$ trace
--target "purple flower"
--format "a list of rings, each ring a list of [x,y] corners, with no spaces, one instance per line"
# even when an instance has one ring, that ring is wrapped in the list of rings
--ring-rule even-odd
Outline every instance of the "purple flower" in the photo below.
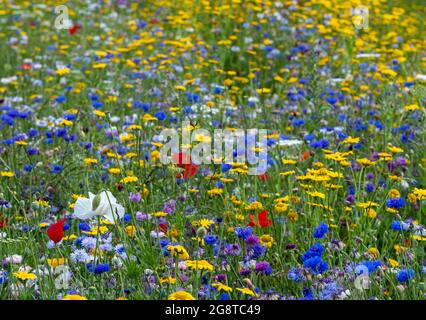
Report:
[[[256,263],[255,267],[255,271],[258,273],[260,273],[266,275],[270,275],[272,272],[272,268],[268,262],[264,261]]]
[[[259,238],[256,236],[252,235],[248,237],[247,237],[246,241],[245,239],[246,244],[250,246],[255,245],[259,243]]]
[[[241,253],[241,249],[239,245],[240,244],[234,243],[236,244],[228,244],[225,246],[224,253],[228,255],[239,255]]]
[[[140,202],[141,200],[141,194],[139,192],[133,193],[131,191],[129,198],[131,202]]]
[[[176,201],[172,199],[165,202],[163,208],[163,212],[165,212],[169,214],[173,214],[175,212],[176,208]]]
[[[241,269],[239,272],[240,275],[244,277],[250,274],[251,273],[250,269]]]
[[[366,175],[366,179],[369,180],[375,179],[373,178],[375,177],[374,173],[367,173]]]

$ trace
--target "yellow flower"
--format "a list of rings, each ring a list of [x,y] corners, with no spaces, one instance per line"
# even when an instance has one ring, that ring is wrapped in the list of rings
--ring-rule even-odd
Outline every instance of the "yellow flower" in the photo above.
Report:
[[[195,298],[189,293],[185,291],[177,291],[169,295],[168,300],[195,300]]]
[[[426,189],[424,189],[414,188],[412,192],[416,197],[418,200],[423,201],[421,200],[426,200]]]
[[[133,182],[137,182],[138,180],[139,179],[135,176],[134,176],[128,175],[130,176],[127,176],[120,180],[121,183],[125,183],[125,184]]]
[[[214,283],[213,282],[212,287],[217,289],[219,291],[232,292],[232,288],[228,286],[221,283]]]
[[[356,144],[360,142],[360,138],[356,137],[356,138],[350,136],[348,137],[344,140],[341,142],[344,144]]]
[[[400,193],[399,191],[395,189],[391,189],[388,194],[388,197],[393,198],[398,198],[400,197]]]
[[[160,279],[160,282],[161,284],[166,283],[172,284],[172,285],[176,283],[176,278],[170,277],[164,277]]]
[[[263,209],[263,207],[262,203],[258,202],[259,201],[255,201],[245,206],[245,210],[250,210],[254,211],[255,210],[259,210]]]
[[[267,248],[271,248],[274,242],[274,240],[272,236],[268,235],[262,235],[259,240],[259,242],[261,245],[265,245]]]
[[[76,294],[68,294],[66,295],[61,299],[64,300],[86,300],[88,299],[80,295]]]
[[[14,173],[9,171],[1,171],[0,174],[1,177],[9,177],[9,178],[14,176]]]
[[[248,288],[236,288],[236,290],[244,294],[252,296],[257,297],[257,294],[252,290]]]
[[[290,221],[297,221],[299,216],[296,211],[290,211],[287,215],[287,219]]]
[[[367,208],[364,212],[364,215],[367,216],[368,216],[368,217],[373,219],[377,217],[377,212],[372,208],[368,209]]]
[[[60,68],[62,69],[57,69],[55,72],[56,74],[61,76],[64,75],[69,74],[71,70],[68,68]]]
[[[172,256],[176,256],[180,259],[185,260],[189,259],[189,255],[187,251],[183,246],[179,245],[169,245],[167,248],[168,252],[169,250]]]
[[[18,272],[14,272],[13,275],[17,278],[24,281],[27,280],[33,280],[37,278],[35,274],[26,272],[24,271],[20,271]]]
[[[317,197],[323,199],[325,199],[325,194],[320,192],[315,191],[311,192],[308,191],[307,194],[313,197]]]
[[[379,256],[379,252],[377,248],[373,247],[372,247],[368,249],[368,252],[373,256],[371,257],[377,258]]]
[[[120,168],[109,168],[108,171],[109,173],[114,174],[119,174],[121,172]]]
[[[393,153],[401,153],[405,151],[401,148],[393,146],[388,146],[387,149],[391,151]]]
[[[213,222],[215,221],[208,219],[202,219],[198,221],[199,225],[203,227],[208,228],[215,223]]]
[[[204,260],[187,260],[186,262],[186,266],[192,269],[201,270],[206,270],[213,271],[214,269],[213,265],[211,265],[208,261]]]
[[[65,264],[67,261],[67,259],[63,258],[55,258],[51,259],[47,259],[48,264],[52,267],[55,268],[58,266]]]
[[[134,237],[136,233],[136,229],[137,230],[135,226],[130,225],[125,228],[125,232],[131,237]]]
[[[390,259],[388,260],[390,265],[392,266],[390,267],[395,267],[393,268],[399,267],[399,263],[397,261],[393,259]]]
[[[106,113],[102,111],[95,109],[93,112],[96,116],[101,117],[105,117],[106,115]]]
[[[85,164],[89,166],[94,164],[98,163],[98,160],[97,159],[89,158],[85,158],[84,161]]]
[[[156,212],[152,214],[156,217],[164,217],[168,215],[168,213],[162,211],[158,211],[160,212]]]
[[[213,196],[223,194],[224,191],[223,188],[214,188],[212,189],[207,191],[207,192],[209,196]]]

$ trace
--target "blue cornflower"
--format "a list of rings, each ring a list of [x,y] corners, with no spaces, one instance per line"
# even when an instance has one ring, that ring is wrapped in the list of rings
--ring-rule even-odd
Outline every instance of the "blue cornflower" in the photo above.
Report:
[[[56,164],[52,166],[52,173],[61,173],[63,169],[63,166],[61,165],[56,165]]]
[[[396,278],[398,282],[407,282],[412,279],[414,278],[415,274],[414,270],[410,269],[404,269],[402,270],[401,270],[397,273]]]
[[[208,235],[204,237],[205,244],[208,245],[214,245],[217,241],[217,240],[216,236],[212,235]]]
[[[402,198],[388,198],[386,202],[386,206],[389,208],[397,209],[402,208],[405,204],[405,200]]]
[[[313,237],[316,238],[323,238],[324,236],[328,231],[328,225],[322,222],[314,229]]]
[[[302,257],[302,261],[305,261],[313,257],[321,257],[324,250],[324,246],[318,243],[315,243],[304,253]]]
[[[397,231],[407,231],[409,229],[410,225],[411,224],[406,223],[406,222],[394,220],[391,225],[392,230]]]
[[[89,263],[88,265],[87,263],[87,268],[90,273],[99,274],[100,274],[111,271],[110,270],[110,268],[109,264],[99,264],[95,266],[91,263]]]
[[[305,268],[309,268],[312,273],[315,274],[322,273],[328,270],[328,264],[324,261],[319,256],[315,256],[313,257],[308,259],[304,261],[304,264],[303,264]]]

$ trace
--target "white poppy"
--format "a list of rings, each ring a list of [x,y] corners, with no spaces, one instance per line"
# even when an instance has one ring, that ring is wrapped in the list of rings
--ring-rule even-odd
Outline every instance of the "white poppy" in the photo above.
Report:
[[[113,222],[122,218],[125,214],[125,210],[123,206],[117,203],[117,199],[113,196],[111,192],[107,191],[102,191],[99,195],[95,195],[89,192],[89,198],[81,198],[77,199],[74,209],[74,215],[78,218],[85,220],[95,216],[103,216],[110,221]]]

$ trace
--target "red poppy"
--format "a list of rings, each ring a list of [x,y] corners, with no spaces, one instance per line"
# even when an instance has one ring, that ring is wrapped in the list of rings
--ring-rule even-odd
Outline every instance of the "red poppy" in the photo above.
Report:
[[[49,227],[47,230],[47,234],[50,239],[56,243],[60,242],[62,240],[63,236],[63,228],[66,221],[66,219],[62,219],[57,222]]]
[[[166,223],[160,223],[159,226],[159,230],[162,232],[166,233],[168,228]]]
[[[254,219],[254,215],[249,215],[249,218],[250,222],[246,225],[248,226],[253,227],[257,224],[256,223]]]
[[[300,159],[300,161],[304,161],[308,159],[310,156],[311,155],[309,151],[305,151],[302,155]]]
[[[7,223],[7,217],[4,217],[0,216],[0,229],[5,228]]]
[[[267,218],[267,212],[268,211],[264,210],[258,213],[258,217],[259,225],[262,227],[267,227],[272,225],[272,221]]]
[[[197,165],[191,163],[191,158],[189,154],[182,153],[178,153],[173,155],[172,158],[173,163],[180,168],[184,169],[184,171],[180,173],[175,177],[178,178],[182,178],[186,179],[191,177],[195,175],[198,169]]]
[[[158,22],[159,21],[155,18],[151,19],[149,22],[152,24],[157,24]]]
[[[68,29],[69,34],[72,35],[76,33],[81,27],[81,25],[77,24],[74,25]]]
[[[21,68],[24,70],[30,70],[32,66],[30,65],[32,64],[26,63],[25,63],[21,65]]]
[[[267,227],[272,225],[272,221],[267,218],[267,212],[268,211],[264,210],[260,212],[259,211],[257,219],[259,221],[256,223],[254,215],[249,215],[249,218],[250,222],[246,225],[252,227],[258,225],[261,227]]]
[[[258,178],[263,181],[267,181],[269,179],[269,175],[266,173],[258,175],[257,176]]]

